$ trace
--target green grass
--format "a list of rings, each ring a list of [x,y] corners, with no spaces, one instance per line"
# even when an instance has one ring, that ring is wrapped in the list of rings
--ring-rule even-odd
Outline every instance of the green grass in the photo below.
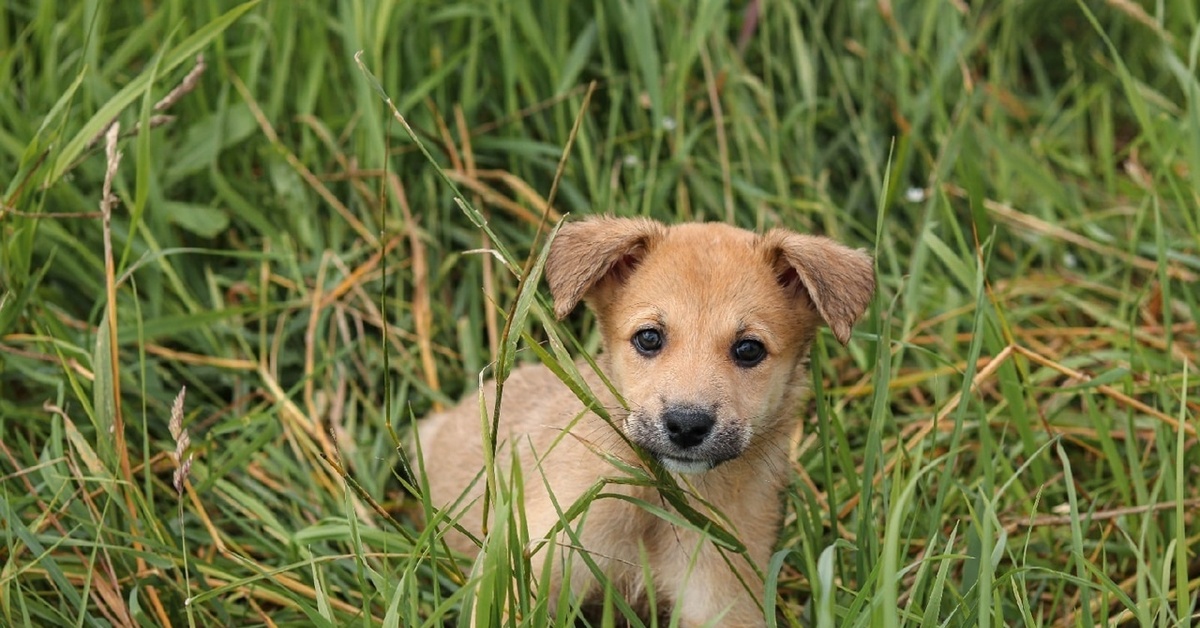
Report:
[[[533,587],[542,564],[524,558],[520,514],[501,490],[482,571],[448,557],[395,472],[408,422],[466,394],[495,355],[535,361],[532,343],[553,363],[599,344],[587,314],[550,326],[545,297],[519,281],[557,217],[602,212],[819,232],[876,252],[880,294],[845,350],[825,334],[814,349],[814,394],[786,502],[787,521],[770,576],[782,626],[1186,626],[1199,614],[1200,333],[1200,10],[1192,0],[1086,2],[764,1],[756,28],[743,30],[749,3],[606,0],[567,3],[507,2],[47,2],[10,0],[0,14],[0,625],[454,625],[465,600],[517,608],[526,626],[570,618],[569,604],[553,619]],[[170,406],[184,387],[191,474],[177,494]],[[101,216],[106,140],[93,141],[115,116],[121,131],[111,219]],[[206,67],[194,88],[163,112],[153,107],[184,79],[202,51]],[[401,125],[353,55],[360,59],[414,133]],[[613,599],[606,621],[620,623],[623,605]],[[545,204],[569,144],[551,210]]]

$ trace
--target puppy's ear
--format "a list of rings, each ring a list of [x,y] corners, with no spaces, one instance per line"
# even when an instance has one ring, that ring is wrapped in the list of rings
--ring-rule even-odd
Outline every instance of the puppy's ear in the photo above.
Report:
[[[545,268],[545,274],[554,302],[555,315],[560,319],[565,317],[602,281],[613,280],[621,283],[632,273],[654,242],[661,237],[665,229],[662,224],[649,219],[599,217],[563,225],[552,242]]]
[[[843,344],[848,342],[853,324],[865,310],[873,295],[875,284],[872,259],[866,252],[849,248],[827,238],[800,234],[776,228],[765,235],[764,240],[774,261],[778,280],[783,287],[797,291],[798,296],[808,301],[829,326],[837,340]]]

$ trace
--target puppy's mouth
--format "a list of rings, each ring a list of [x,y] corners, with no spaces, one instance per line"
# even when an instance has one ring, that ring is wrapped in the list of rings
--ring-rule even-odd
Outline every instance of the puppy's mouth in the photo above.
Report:
[[[728,452],[723,455],[702,455],[698,453],[694,456],[683,455],[679,452],[666,453],[657,448],[647,448],[649,453],[661,464],[664,469],[670,472],[684,474],[700,474],[711,470],[737,457],[736,453]]]
[[[684,474],[699,474],[711,469],[721,462],[703,459],[687,458],[660,454],[656,456],[661,465],[669,472]]]

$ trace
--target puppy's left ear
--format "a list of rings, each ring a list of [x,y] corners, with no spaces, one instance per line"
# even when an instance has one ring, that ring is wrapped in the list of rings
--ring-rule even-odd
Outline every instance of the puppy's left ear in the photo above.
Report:
[[[774,254],[778,281],[783,287],[796,290],[799,296],[807,300],[828,325],[839,342],[846,344],[850,337],[853,324],[864,312],[874,293],[875,283],[872,258],[864,251],[852,249],[824,237],[799,234],[783,229],[775,229],[766,234],[764,241]]]

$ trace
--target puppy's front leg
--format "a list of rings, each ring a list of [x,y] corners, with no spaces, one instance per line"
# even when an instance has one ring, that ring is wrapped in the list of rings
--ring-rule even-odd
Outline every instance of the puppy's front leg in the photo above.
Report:
[[[678,564],[668,568],[659,575],[667,577],[657,582],[659,590],[674,594],[674,610],[681,620],[681,625],[687,628],[698,628],[703,626],[718,627],[756,628],[766,625],[759,601],[762,594],[763,582],[743,556],[731,554],[727,558],[710,542],[705,540],[705,546],[699,549],[700,553],[690,565]],[[759,553],[752,549],[750,555],[756,558]],[[765,567],[766,559],[760,563]]]

